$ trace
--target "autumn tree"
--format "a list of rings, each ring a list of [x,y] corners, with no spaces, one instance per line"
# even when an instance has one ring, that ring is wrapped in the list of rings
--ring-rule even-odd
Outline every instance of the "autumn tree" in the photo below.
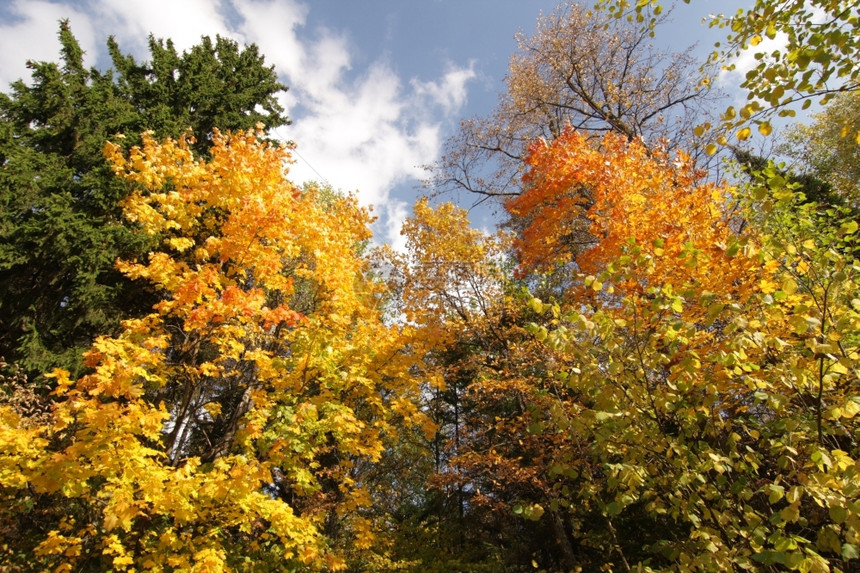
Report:
[[[569,125],[583,132],[599,136],[608,131],[619,133],[631,139],[642,136],[651,146],[659,143],[692,149],[693,127],[706,118],[710,101],[716,92],[710,91],[690,52],[670,53],[659,50],[652,45],[653,27],[666,18],[655,14],[653,22],[643,23],[616,18],[604,11],[597,11],[572,3],[565,3],[552,13],[539,17],[535,34],[517,36],[518,50],[511,58],[506,87],[495,110],[488,116],[465,120],[456,136],[447,143],[444,156],[435,169],[433,180],[436,190],[471,193],[476,202],[490,198],[503,199],[522,193],[520,180],[528,147],[537,137],[552,141]]]
[[[709,265],[691,265],[686,269],[676,264],[678,257],[705,257],[726,249],[733,236],[722,216],[721,204],[727,195],[726,187],[703,181],[705,175],[683,151],[673,154],[664,149],[650,150],[640,141],[630,142],[622,136],[608,134],[598,145],[577,130],[567,129],[554,143],[539,141],[533,144],[527,162],[531,170],[523,177],[528,191],[506,203],[507,209],[529,222],[514,243],[522,271],[549,271],[553,266],[575,261],[578,269],[595,275],[608,261],[620,256],[630,243],[662,242],[667,258],[654,261],[663,280],[677,272],[686,278],[692,272],[706,290],[713,291],[732,278],[719,277]],[[720,272],[732,272],[732,260],[716,266]]]
[[[860,208],[860,145],[854,135],[860,131],[860,125],[857,118],[860,117],[860,92],[856,91],[835,96],[822,112],[813,115],[810,125],[796,124],[787,131],[784,143],[778,147],[778,151],[789,158],[791,170],[804,176],[814,177],[827,185],[829,192],[854,208]]]
[[[712,24],[730,29],[726,43],[712,54],[712,60],[725,62],[730,70],[735,67],[731,58],[736,57],[744,50],[753,49],[764,39],[785,38],[785,47],[769,53],[759,52],[756,56],[756,66],[746,74],[740,87],[748,92],[749,103],[741,109],[741,120],[752,119],[765,134],[770,132],[769,117],[775,114],[782,116],[794,116],[792,105],[801,104],[802,109],[807,109],[815,101],[826,103],[835,94],[860,89],[860,73],[856,64],[860,49],[860,13],[855,2],[848,0],[834,2],[825,0],[778,2],[771,0],[757,0],[754,6],[746,10],[740,9],[736,14],[715,19]]]
[[[598,148],[573,131],[549,145],[535,144],[530,161],[532,186],[511,207],[538,211],[518,247],[525,264],[543,264],[571,254],[553,249],[564,230],[565,213],[544,207],[559,203],[552,196],[578,187],[585,177],[594,193],[587,213],[595,243],[576,257],[568,297],[553,304],[533,301],[534,308],[557,319],[548,329],[537,320],[531,330],[555,353],[550,376],[559,383],[558,413],[542,431],[561,434],[579,449],[549,462],[555,473],[575,476],[564,490],[566,521],[575,546],[603,549],[605,566],[620,570],[720,570],[780,566],[809,571],[847,571],[858,554],[853,513],[856,446],[857,321],[860,316],[852,299],[859,268],[856,258],[857,223],[834,207],[825,213],[817,204],[802,201],[775,170],[765,171],[739,195],[750,210],[746,235],[737,235],[727,223],[730,188],[695,184],[697,175],[685,157],[648,154],[640,143],[610,137]],[[819,217],[836,219],[831,226],[820,226]]]
[[[482,571],[531,570],[534,558],[551,569],[568,570],[578,563],[554,486],[560,487],[569,477],[548,470],[549,460],[575,450],[563,433],[544,433],[540,431],[559,412],[556,382],[548,374],[553,354],[525,327],[530,321],[543,320],[530,305],[526,283],[512,276],[509,235],[490,236],[470,227],[466,211],[445,203],[432,208],[427,200],[420,200],[404,226],[408,246],[402,255],[389,254],[393,269],[390,275],[405,319],[415,323],[428,345],[424,350],[421,368],[434,383],[425,390],[426,410],[439,426],[433,441],[426,446],[435,462],[420,504],[397,527],[406,532],[397,550],[408,561],[417,561],[416,571]]]
[[[737,59],[744,51],[753,50],[756,65],[745,74],[740,86],[747,94],[748,103],[737,109],[729,107],[722,116],[722,127],[738,128],[735,134],[740,141],[747,139],[751,132],[750,123],[766,136],[772,132],[771,120],[772,116],[795,117],[798,106],[805,111],[815,102],[825,104],[838,93],[857,91],[860,86],[860,73],[856,65],[860,49],[860,13],[854,0],[788,0],[757,0],[751,8],[739,8],[733,13],[712,15],[709,26],[727,29],[726,41],[717,43],[708,60],[708,64],[717,64],[730,71],[736,69]],[[632,4],[626,0],[599,0],[596,6],[620,19],[634,19],[654,26],[647,16],[651,11],[663,9],[661,0],[642,0]],[[784,39],[785,45],[768,53],[758,47],[764,39]]]
[[[416,367],[424,381],[424,411],[438,424],[434,436],[420,445],[429,464],[417,478],[419,492],[396,525],[403,534],[397,549],[401,556],[418,564],[419,570],[456,571],[485,558],[484,549],[468,530],[467,507],[470,494],[453,482],[437,488],[428,488],[428,481],[436,474],[459,471],[452,459],[457,455],[459,444],[467,440],[465,426],[470,406],[466,394],[472,372],[468,356],[479,352],[492,342],[480,339],[476,332],[489,313],[495,312],[494,298],[501,294],[504,236],[490,236],[470,227],[466,212],[450,204],[433,207],[426,198],[415,203],[413,216],[405,221],[402,234],[406,236],[406,249],[401,254],[385,247],[379,254],[394,302],[393,309],[401,319],[417,327],[417,342],[410,351],[417,357]]]
[[[105,141],[119,133],[129,134],[122,144],[127,147],[140,142],[137,134],[149,128],[159,137],[177,136],[189,129],[200,136],[194,150],[206,154],[214,128],[247,130],[260,121],[272,128],[287,122],[275,96],[285,88],[254,46],[241,47],[226,38],[207,39],[180,55],[171,42],[149,38],[150,62],[139,62],[121,52],[113,38],[107,42],[115,70],[102,71],[84,68],[83,53],[67,22],[60,23],[61,58],[59,62],[30,62],[32,82],[17,81],[8,94],[0,94],[0,356],[22,365],[34,382],[57,365],[76,373],[82,372],[82,353],[98,334],[116,334],[121,319],[148,313],[157,296],[148,286],[131,282],[113,267],[117,257],[132,258],[142,256],[154,247],[153,239],[124,224],[119,205],[128,188],[115,178],[101,153]]]
[[[118,569],[269,570],[279,567],[340,570],[348,563],[362,570],[391,567],[367,508],[372,500],[360,468],[378,461],[403,428],[433,427],[416,409],[417,389],[409,372],[409,326],[387,326],[381,321],[380,284],[367,277],[367,261],[357,253],[368,234],[369,215],[350,198],[319,199],[314,191],[301,192],[284,177],[288,150],[267,145],[251,132],[223,136],[215,129],[210,159],[195,157],[190,138],[157,143],[149,134],[127,154],[115,143],[104,148],[114,171],[130,190],[121,205],[129,223],[158,240],[159,247],[144,259],[123,261],[117,266],[130,280],[150,282],[159,300],[148,315],[125,320],[118,336],[100,336],[85,355],[89,373],[76,379],[63,370],[54,370],[56,405],[47,424],[3,405],[0,437],[4,561],[32,570]]]
[[[664,366],[650,363],[643,333],[663,328],[684,292],[723,292],[730,298],[745,300],[751,287],[734,279],[757,265],[725,255],[739,247],[722,217],[721,205],[726,188],[700,183],[703,175],[683,153],[673,155],[609,133],[599,144],[569,128],[551,144],[539,141],[532,146],[526,192],[507,204],[530,222],[514,243],[522,270],[531,276],[560,266],[569,276],[553,305],[536,298],[527,303],[534,339],[544,343],[544,350],[535,349],[513,361],[507,373],[494,379],[486,375],[474,391],[501,399],[514,393],[521,379],[523,412],[495,418],[492,426],[504,428],[484,457],[517,470],[497,479],[486,495],[492,499],[513,485],[512,476],[527,476],[512,510],[524,518],[545,522],[557,544],[542,555],[541,566],[553,568],[596,568],[619,559],[648,559],[644,546],[660,541],[662,535],[680,535],[684,532],[664,516],[649,514],[641,504],[632,504],[623,521],[602,514],[607,502],[601,491],[608,476],[604,462],[616,445],[606,440],[619,440],[631,419],[618,419],[619,429],[596,435],[587,430],[596,392],[574,383],[586,366],[574,359],[563,336],[580,325],[570,325],[564,311],[590,304],[619,312],[612,338],[603,332],[587,333],[573,343],[584,352],[602,352],[589,375],[602,376],[602,392],[644,416],[641,433],[672,432],[673,416],[658,405]],[[638,248],[656,253],[647,266],[611,282],[605,272],[612,260],[632,260]],[[574,248],[567,244],[571,219],[590,222],[580,231],[591,240]],[[667,293],[671,303],[654,315],[649,312],[655,292]],[[644,388],[633,390],[623,374],[644,370]],[[705,336],[689,348],[690,352],[708,354],[714,341]],[[710,306],[697,300],[690,304],[689,316],[706,317]],[[512,357],[529,343],[521,342],[507,354]],[[617,351],[617,359],[630,365],[612,364]],[[588,198],[576,195],[587,188]],[[582,498],[573,492],[591,491]]]
[[[515,247],[525,285],[534,290],[544,272],[553,271],[554,301],[535,297],[503,314],[530,320],[531,342],[489,320],[484,326],[506,341],[486,354],[460,351],[451,363],[470,364],[464,394],[470,408],[456,450],[440,483],[467,494],[470,532],[490,523],[509,537],[501,552],[510,568],[679,571],[744,569],[822,571],[852,571],[858,556],[856,507],[858,310],[856,298],[858,229],[855,216],[834,202],[825,205],[799,193],[791,174],[766,162],[749,171],[751,178],[735,187],[705,183],[688,153],[622,136],[601,140],[563,128],[508,155],[511,165],[529,165],[522,187],[512,168],[498,188],[510,193],[506,205],[520,222]],[[843,37],[856,24],[855,7],[833,2],[818,8],[835,18],[819,26],[823,36],[796,41],[818,25],[802,27],[791,37],[785,77],[763,65],[758,89],[748,84],[752,98],[783,97],[780,86],[806,98],[828,94],[830,77],[852,77],[846,63],[832,67],[854,44]],[[778,28],[813,22],[814,10],[800,3],[758,2],[767,19],[742,10],[731,22],[737,39],[765,21]],[[739,139],[748,138],[756,124],[763,135],[770,132],[767,115],[785,109],[783,101],[753,104],[725,113],[724,124],[740,127]],[[556,538],[557,544],[520,544],[504,513],[475,511],[483,503],[539,524],[530,533]],[[462,177],[455,185],[491,188],[480,177],[475,156],[457,156]],[[651,26],[643,10],[653,2],[605,2],[618,7],[609,14]],[[832,41],[838,54],[804,62],[802,51]],[[532,547],[533,565],[512,547]],[[499,153],[498,138],[481,152]],[[483,565],[490,570],[499,565],[489,555]],[[760,61],[779,60],[781,54],[761,55]]]

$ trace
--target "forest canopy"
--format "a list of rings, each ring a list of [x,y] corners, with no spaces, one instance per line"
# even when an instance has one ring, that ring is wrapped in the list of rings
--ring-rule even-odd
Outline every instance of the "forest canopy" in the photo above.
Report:
[[[255,46],[208,38],[180,55],[169,40],[149,39],[150,62],[139,62],[107,40],[114,70],[87,70],[68,22],[60,23],[61,61],[33,63],[32,83],[17,82],[0,100],[0,566],[9,571],[349,571],[481,572],[556,571],[854,571],[860,562],[860,238],[857,185],[857,7],[851,2],[757,0],[753,8],[714,20],[728,38],[708,60],[652,50],[664,9],[655,1],[602,0],[593,6],[564,4],[520,37],[497,109],[463,122],[434,171],[434,195],[457,189],[497,202],[506,220],[495,233],[477,230],[462,207],[421,197],[403,227],[403,250],[371,243],[371,213],[353,197],[321,184],[297,185],[290,177],[293,147],[271,139],[268,130],[288,122],[274,96],[286,89]],[[777,33],[787,37],[786,52],[762,54],[742,85],[750,97],[740,110],[726,110],[710,82],[719,65]],[[809,122],[778,133],[769,122],[816,98],[825,105]],[[779,156],[763,157],[748,142],[768,136]]]

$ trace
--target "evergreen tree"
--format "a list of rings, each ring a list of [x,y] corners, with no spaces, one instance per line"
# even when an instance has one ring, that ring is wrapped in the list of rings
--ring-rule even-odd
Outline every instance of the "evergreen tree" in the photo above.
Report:
[[[59,366],[79,373],[82,349],[88,348],[96,335],[114,333],[121,319],[146,313],[157,297],[149,287],[133,284],[113,268],[117,258],[133,259],[149,252],[158,240],[145,236],[122,218],[120,203],[131,187],[115,177],[101,152],[106,141],[125,135],[124,147],[138,142],[141,131],[152,130],[158,137],[177,136],[189,129],[198,139],[195,151],[205,155],[214,126],[224,130],[245,130],[260,122],[270,128],[289,123],[275,97],[285,88],[254,45],[241,48],[234,42],[218,36],[214,42],[207,37],[189,51],[179,55],[171,42],[149,38],[150,61],[141,63],[122,53],[112,37],[107,42],[115,70],[85,69],[82,49],[66,21],[60,23],[61,62],[27,62],[32,71],[32,85],[15,81],[9,94],[0,94],[0,356],[20,364],[32,378]]]

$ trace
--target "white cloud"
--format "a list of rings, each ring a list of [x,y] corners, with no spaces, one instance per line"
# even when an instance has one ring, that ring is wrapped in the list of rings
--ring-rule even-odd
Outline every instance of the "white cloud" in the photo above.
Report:
[[[385,236],[379,239],[394,244],[401,241],[399,230],[406,211],[399,203],[397,208],[387,208],[392,204],[391,191],[397,185],[417,185],[424,174],[422,166],[432,162],[441,151],[443,122],[452,119],[465,102],[465,83],[474,76],[472,70],[452,68],[439,82],[411,81],[406,89],[389,66],[378,62],[361,78],[351,83],[340,76],[331,76],[334,80],[323,90],[308,95],[300,84],[294,84],[299,97],[308,111],[307,115],[297,118],[293,126],[283,131],[298,144],[299,160],[293,167],[293,176],[299,181],[323,177],[335,187],[349,191],[357,188],[362,203],[383,206],[381,221]]]
[[[296,181],[323,178],[335,187],[347,191],[357,190],[362,203],[381,207],[382,228],[385,232],[382,242],[399,238],[399,224],[404,210],[388,209],[391,189],[411,178],[417,182],[421,175],[420,165],[433,160],[440,148],[439,127],[432,124],[415,120],[413,107],[407,105],[400,81],[386,66],[376,64],[363,78],[353,83],[342,81],[331,85],[315,97],[305,93],[302,87],[296,86],[299,99],[303,99],[308,114],[296,119],[293,126],[278,131],[297,142],[299,158],[291,170]],[[390,223],[392,216],[397,216],[398,224],[394,227]]]
[[[0,90],[7,93],[10,83],[23,78],[28,84],[32,73],[26,66],[26,61],[58,61],[60,45],[58,37],[59,21],[63,19],[69,19],[73,32],[85,53],[85,64],[91,65],[95,62],[96,44],[94,32],[88,17],[74,8],[51,2],[36,0],[14,0],[6,9],[13,15],[10,22],[0,22]]]
[[[476,76],[474,69],[474,62],[470,62],[468,69],[450,65],[441,83],[433,82],[424,82],[414,79],[410,82],[416,94],[429,97],[448,114],[458,112],[466,103],[468,93],[466,84]]]
[[[760,63],[756,58],[757,53],[770,54],[775,50],[784,51],[788,41],[788,37],[781,33],[776,35],[773,39],[765,38],[756,47],[749,47],[745,50],[741,52],[739,56],[729,62],[735,65],[732,71],[722,70],[719,75],[719,81],[721,85],[728,87],[736,88],[744,81],[746,74]]]
[[[201,35],[237,37],[229,31],[227,20],[216,10],[217,3],[205,0],[90,0],[86,3],[54,2],[38,0],[14,0],[7,9],[12,15],[11,21],[0,23],[0,83],[4,92],[9,83],[19,78],[29,79],[30,73],[25,66],[26,60],[45,61],[57,61],[59,56],[58,21],[69,18],[72,31],[85,53],[85,65],[93,66],[106,51],[106,38],[113,34],[124,52],[133,54],[140,59],[148,56],[148,38],[151,33],[158,38],[171,39],[180,53],[199,43]]]
[[[386,205],[386,211],[384,235],[389,239],[385,242],[392,247],[395,251],[405,252],[407,239],[401,233],[404,221],[411,213],[411,208],[405,201],[393,200]]]
[[[233,5],[243,21],[238,24],[238,28],[247,43],[256,43],[268,63],[274,64],[279,73],[297,79],[304,71],[304,56],[306,47],[299,41],[297,34],[298,29],[304,26],[308,12],[307,6],[288,0],[234,0]]]
[[[207,0],[91,0],[89,11],[97,23],[105,39],[109,35],[114,35],[124,51],[143,55],[148,53],[148,38],[151,33],[157,38],[172,40],[178,52],[187,50],[199,43],[201,36],[231,36],[224,18],[216,9],[217,3]]]
[[[417,185],[424,174],[421,166],[431,163],[439,154],[442,141],[442,124],[460,111],[466,100],[466,85],[475,75],[471,65],[466,69],[450,65],[444,76],[437,81],[410,80],[406,85],[384,60],[377,61],[356,77],[347,77],[352,68],[350,41],[347,36],[327,29],[304,31],[307,13],[300,5],[244,0],[236,7],[245,20],[240,29],[250,41],[256,42],[266,56],[283,74],[290,91],[284,102],[294,119],[293,125],[277,130],[278,136],[295,141],[298,146],[296,162],[291,168],[291,175],[297,183],[321,179],[344,191],[357,191],[362,204],[378,206],[380,220],[376,227],[384,233],[381,242],[400,241],[399,229],[406,212],[399,199],[392,199],[391,192],[398,185]],[[299,34],[312,39],[300,41]]]

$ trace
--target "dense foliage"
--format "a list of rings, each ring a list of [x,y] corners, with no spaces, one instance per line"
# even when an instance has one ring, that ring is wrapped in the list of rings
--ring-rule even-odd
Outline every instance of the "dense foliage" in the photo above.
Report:
[[[187,139],[156,144],[148,135],[126,157],[115,143],[105,149],[117,174],[137,187],[122,203],[127,217],[149,234],[162,237],[161,246],[144,261],[119,262],[119,270],[131,278],[150,281],[160,298],[148,315],[124,321],[120,335],[99,337],[84,357],[90,372],[76,381],[64,370],[55,370],[57,403],[48,423],[31,423],[30,417],[4,412],[3,440],[4,532],[14,559],[30,560],[40,568],[99,569],[112,567],[270,570],[277,563],[323,563],[336,570],[344,560],[334,546],[345,538],[354,552],[372,545],[372,524],[360,515],[370,500],[366,485],[352,473],[361,462],[377,460],[400,426],[422,423],[409,388],[408,362],[402,351],[410,330],[382,324],[377,287],[367,276],[358,248],[367,235],[368,215],[347,198],[322,203],[314,192],[299,192],[284,177],[285,150],[262,144],[252,133],[223,136],[215,130],[210,160],[195,159]]]
[[[638,52],[661,18],[655,1],[604,0],[592,11],[569,5],[541,21],[535,37],[522,37],[501,105],[491,117],[465,123],[439,179],[499,200],[510,220],[504,231],[488,234],[471,227],[464,209],[420,199],[404,226],[405,250],[368,249],[370,215],[351,198],[313,185],[297,188],[287,178],[290,150],[266,141],[263,129],[219,131],[252,116],[233,116],[228,101],[265,102],[280,88],[253,49],[208,40],[183,57],[153,40],[151,68],[111,50],[119,78],[80,68],[80,50],[63,26],[64,67],[39,63],[33,88],[18,83],[2,101],[3,282],[1,319],[24,334],[0,333],[8,359],[0,363],[0,565],[11,571],[172,570],[498,572],[541,571],[856,571],[860,560],[860,233],[857,214],[856,70],[850,60],[857,7],[839,2],[757,2],[753,10],[717,20],[734,30],[724,55],[758,43],[756,36],[788,33],[790,56],[764,55],[746,83],[755,105],[724,114],[719,128],[745,138],[772,133],[767,118],[789,102],[765,89],[791,90],[802,99],[844,90],[806,127],[796,126],[775,146],[795,161],[784,166],[734,145],[734,180],[720,180],[698,153],[729,141],[726,135],[704,142],[708,83],[689,78],[653,53]],[[258,71],[273,82],[259,92],[217,82],[238,65]],[[659,81],[615,81],[621,60],[675,76]],[[198,79],[183,85],[184,61],[208,61]],[[210,107],[187,103],[212,88],[226,101]],[[802,25],[829,14],[812,44]],[[74,115],[73,106],[98,103],[106,114]],[[27,377],[40,369],[50,382],[50,394]],[[579,46],[595,65],[583,68],[569,48]],[[175,88],[170,100],[186,102],[172,112],[158,97]],[[81,149],[85,168],[64,163]],[[54,109],[44,122],[27,109]],[[806,53],[798,41],[833,54]],[[176,134],[188,124],[201,139]],[[10,273],[27,263],[33,275]],[[587,101],[605,90],[608,102]],[[284,121],[273,106],[267,120]]]

